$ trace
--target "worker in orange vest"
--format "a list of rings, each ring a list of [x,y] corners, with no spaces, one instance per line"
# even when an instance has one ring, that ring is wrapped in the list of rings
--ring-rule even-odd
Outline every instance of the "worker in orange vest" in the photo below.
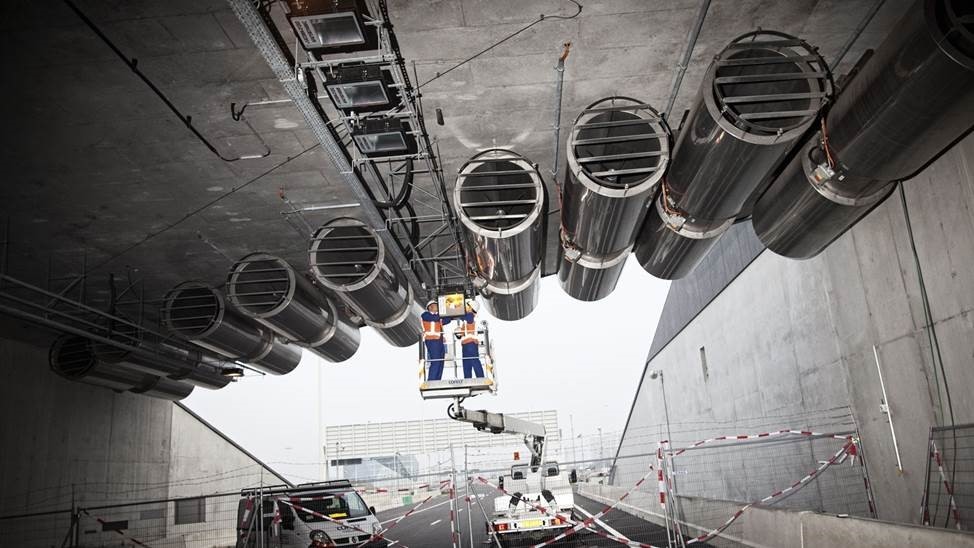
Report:
[[[450,322],[449,318],[443,319],[439,316],[438,305],[434,299],[426,304],[426,310],[421,316],[424,335],[424,342],[426,350],[426,360],[429,365],[427,381],[441,381],[445,356],[445,344],[443,336],[443,326]]]
[[[465,313],[461,327],[461,340],[464,375],[465,378],[471,378],[472,373],[479,378],[485,377],[479,357],[479,343],[476,332],[476,321],[477,303],[472,300],[466,300]]]

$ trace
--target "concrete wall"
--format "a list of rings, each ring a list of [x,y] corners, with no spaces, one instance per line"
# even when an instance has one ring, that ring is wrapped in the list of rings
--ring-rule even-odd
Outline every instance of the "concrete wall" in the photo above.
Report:
[[[0,337],[0,368],[5,374],[0,391],[0,517],[71,508],[73,499],[80,507],[236,492],[245,487],[285,484],[284,479],[185,408],[169,402],[67,381],[50,372],[47,363],[47,349]],[[232,540],[238,496],[207,500],[207,525],[174,526],[173,504],[137,506],[99,511],[106,520],[127,519],[136,524],[143,510],[161,509],[169,528],[164,534],[187,542],[223,538],[224,528]],[[69,525],[67,512],[44,517],[19,520],[0,520],[0,545],[47,545],[59,543]],[[99,527],[93,521],[85,526],[92,531],[83,537],[91,541]]]
[[[792,261],[765,251],[646,366],[663,370],[674,439],[685,441],[757,422],[769,427],[829,427],[842,408],[849,408],[860,431],[881,519],[917,523],[926,463],[926,444],[931,425],[950,423],[943,380],[936,381],[921,300],[921,295],[902,206],[896,194],[820,256],[807,261]],[[974,367],[974,168],[974,136],[969,136],[904,187],[952,400],[955,423],[974,422]],[[637,393],[630,424],[619,452],[626,455],[654,448],[660,425],[666,422],[659,381],[646,378]],[[904,471],[898,472],[889,425],[879,406],[881,393],[872,346],[877,345],[889,396]],[[701,364],[700,347],[706,348],[707,372]],[[693,424],[694,434],[681,435]]]
[[[715,538],[707,543],[713,546],[746,546],[756,548],[799,547],[808,548],[829,548],[837,546],[881,547],[896,546],[932,546],[964,548],[974,547],[974,535],[948,530],[934,529],[854,517],[842,517],[805,511],[801,512],[756,506],[745,511],[722,538]],[[610,486],[579,484],[579,493],[607,504],[613,504],[623,493],[625,489]],[[663,516],[652,509],[621,503],[616,510],[632,514],[656,524],[663,525]],[[694,535],[709,533],[708,527],[693,523],[684,523],[685,531]],[[721,502],[726,516],[732,515],[741,505]]]

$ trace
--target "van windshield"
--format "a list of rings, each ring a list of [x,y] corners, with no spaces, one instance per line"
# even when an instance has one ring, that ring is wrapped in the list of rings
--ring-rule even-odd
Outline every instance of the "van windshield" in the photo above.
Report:
[[[369,509],[357,493],[352,492],[327,496],[320,500],[303,501],[294,503],[295,505],[324,515],[334,519],[340,520],[363,517],[369,515]],[[296,513],[303,522],[309,523],[329,521],[324,518],[307,513],[296,508]]]

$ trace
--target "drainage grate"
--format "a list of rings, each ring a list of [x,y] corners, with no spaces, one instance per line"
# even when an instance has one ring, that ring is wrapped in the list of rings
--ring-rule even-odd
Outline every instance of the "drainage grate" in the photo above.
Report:
[[[163,310],[163,319],[168,328],[186,338],[192,338],[201,336],[215,324],[222,312],[222,304],[219,297],[213,289],[205,285],[193,283],[188,283],[175,287],[167,297]]]
[[[256,253],[239,260],[231,270],[227,285],[227,298],[238,308],[259,316],[270,313],[283,304],[293,292],[294,276],[293,268],[282,259],[262,253]]]
[[[759,135],[774,135],[797,128],[809,123],[816,117],[831,92],[829,71],[823,59],[806,42],[781,33],[766,31],[755,31],[738,37],[717,56],[711,91],[722,115],[741,129]]]
[[[621,97],[611,97],[600,101],[583,110],[573,125],[570,146],[575,159],[583,172],[600,185],[611,188],[621,188],[638,184],[648,179],[661,177],[669,156],[669,132],[658,113],[648,105],[635,100]]]
[[[474,157],[461,169],[457,182],[459,189],[459,209],[464,216],[479,227],[489,230],[507,230],[519,225],[531,216],[543,198],[539,176],[533,166],[520,156],[508,151],[488,151]]]
[[[59,338],[51,348],[49,356],[49,364],[56,373],[70,379],[78,379],[84,377],[91,368],[95,366],[96,360],[92,352],[89,339],[78,336],[66,335]]]
[[[330,285],[339,286],[348,286],[365,280],[377,267],[380,257],[380,240],[376,234],[358,220],[343,219],[328,223],[319,229],[312,241],[310,256],[311,266],[316,277]]]

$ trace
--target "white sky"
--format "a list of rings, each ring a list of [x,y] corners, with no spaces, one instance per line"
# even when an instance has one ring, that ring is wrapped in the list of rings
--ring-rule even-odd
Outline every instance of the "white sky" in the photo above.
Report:
[[[497,396],[483,395],[466,400],[465,407],[504,413],[556,409],[565,440],[569,439],[569,415],[573,415],[575,435],[592,436],[600,426],[606,433],[620,431],[624,426],[665,299],[668,283],[648,275],[631,257],[616,290],[606,299],[591,303],[576,301],[563,292],[556,277],[543,278],[539,306],[525,319],[506,323],[483,313],[477,319],[487,319],[495,349],[499,387]],[[341,364],[331,364],[306,351],[298,368],[287,376],[249,376],[221,390],[196,389],[184,403],[266,463],[297,481],[317,479],[321,454],[318,445],[318,385],[320,372],[322,425],[331,425],[444,417],[449,400],[422,401],[418,391],[418,352],[415,346],[403,349],[390,346],[371,328],[363,328],[361,346],[353,358]]]

